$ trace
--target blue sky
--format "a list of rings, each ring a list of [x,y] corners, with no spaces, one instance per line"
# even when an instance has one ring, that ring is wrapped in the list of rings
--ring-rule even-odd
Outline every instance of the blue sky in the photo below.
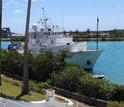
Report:
[[[80,31],[85,31],[89,28],[91,30],[96,30],[96,20],[98,16],[99,18],[99,30],[111,30],[116,28],[117,29],[124,29],[124,12],[123,14],[124,8],[124,0],[30,0],[32,1],[31,6],[30,26],[31,29],[32,24],[37,23],[38,23],[38,20],[43,17],[43,13],[41,8],[44,7],[46,15],[52,21],[50,21],[52,25],[56,25],[63,26],[66,31],[73,30],[71,31],[75,31],[77,29]],[[2,22],[2,26],[5,27],[10,27],[11,31],[12,32],[21,33],[25,33],[25,26],[27,10],[27,0],[3,0],[3,7]],[[39,27],[41,26],[39,25],[38,25]]]

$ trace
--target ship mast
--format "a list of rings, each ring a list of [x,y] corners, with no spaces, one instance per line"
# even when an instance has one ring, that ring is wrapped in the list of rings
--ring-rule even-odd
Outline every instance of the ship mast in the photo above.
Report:
[[[44,29],[47,29],[47,25],[46,21],[47,21],[44,10],[44,8],[42,8],[43,12],[44,20],[43,18],[44,24]]]

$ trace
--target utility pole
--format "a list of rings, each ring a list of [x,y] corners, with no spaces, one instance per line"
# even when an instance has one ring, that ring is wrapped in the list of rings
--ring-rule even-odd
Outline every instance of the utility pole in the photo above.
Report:
[[[98,49],[98,28],[99,22],[99,18],[97,16],[97,51]]]

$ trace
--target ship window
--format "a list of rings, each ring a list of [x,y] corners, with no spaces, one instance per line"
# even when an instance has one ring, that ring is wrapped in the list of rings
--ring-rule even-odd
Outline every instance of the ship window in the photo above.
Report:
[[[48,29],[48,31],[51,31],[51,29]]]
[[[70,45],[70,43],[67,43],[67,45]]]
[[[51,44],[53,44],[53,40],[52,39]]]
[[[43,29],[40,30],[43,31]]]

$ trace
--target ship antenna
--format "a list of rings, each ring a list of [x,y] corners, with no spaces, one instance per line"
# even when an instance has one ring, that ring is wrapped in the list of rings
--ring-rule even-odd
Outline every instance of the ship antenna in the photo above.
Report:
[[[44,8],[42,7],[44,19],[43,18],[44,22],[44,28],[47,29],[47,25],[46,21],[47,21],[44,10]]]

